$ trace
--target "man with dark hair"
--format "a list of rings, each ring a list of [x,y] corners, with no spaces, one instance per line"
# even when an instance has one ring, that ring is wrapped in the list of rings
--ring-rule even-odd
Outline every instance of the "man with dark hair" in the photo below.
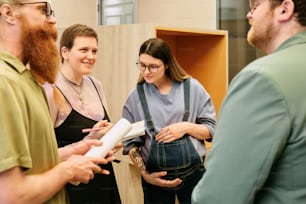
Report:
[[[0,142],[1,146],[0,157],[0,203],[42,203],[63,204],[68,202],[65,196],[64,185],[69,182],[78,182],[87,183],[94,177],[94,173],[101,173],[108,174],[109,172],[100,168],[98,164],[105,164],[113,159],[113,157],[104,158],[93,158],[82,156],[89,150],[92,145],[102,145],[98,140],[86,140],[58,149],[46,99],[42,84],[47,81],[53,83],[57,75],[59,62],[59,58],[56,45],[57,32],[55,28],[55,20],[49,1],[17,0],[0,0],[0,108]]]
[[[306,204],[306,96],[305,92],[306,82],[306,0],[250,0],[250,10],[247,15],[250,27],[247,37],[249,43],[267,54],[267,55],[251,63],[242,70],[232,81],[227,94],[220,110],[210,153],[207,159],[207,171],[192,192],[192,204],[246,204],[250,203],[263,204]]]

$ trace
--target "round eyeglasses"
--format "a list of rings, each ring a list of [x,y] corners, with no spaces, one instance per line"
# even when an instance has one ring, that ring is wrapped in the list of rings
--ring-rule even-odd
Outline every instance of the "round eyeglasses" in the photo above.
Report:
[[[144,63],[138,62],[136,64],[138,69],[143,72],[146,70],[147,67],[149,71],[150,72],[154,73],[158,71],[158,69],[164,64],[156,65],[158,64],[153,64],[145,65]]]

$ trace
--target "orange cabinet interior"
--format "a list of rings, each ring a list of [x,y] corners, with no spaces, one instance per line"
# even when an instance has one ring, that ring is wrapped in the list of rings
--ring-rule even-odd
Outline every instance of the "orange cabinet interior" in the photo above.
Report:
[[[162,27],[156,27],[156,36],[166,41],[180,64],[188,73],[199,81],[203,85],[210,95],[213,101],[217,114],[227,90],[228,86],[228,38],[227,31],[202,31],[192,30],[174,29]],[[211,148],[210,143],[206,142],[208,150]]]
[[[164,27],[156,27],[156,36],[163,39],[169,44],[172,51],[180,64],[188,73],[199,81],[205,88],[211,96],[217,112],[219,109],[227,90],[228,84],[227,40],[227,31],[206,31],[208,32],[194,30],[172,29]]]

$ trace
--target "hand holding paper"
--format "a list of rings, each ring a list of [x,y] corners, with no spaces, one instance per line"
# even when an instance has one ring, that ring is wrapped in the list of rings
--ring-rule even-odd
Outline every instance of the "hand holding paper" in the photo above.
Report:
[[[104,143],[100,146],[95,146],[90,149],[85,155],[85,156],[90,157],[106,157],[109,151],[115,147],[120,141],[131,129],[131,125],[129,121],[123,118],[122,118],[99,140],[103,142]],[[71,184],[75,185],[79,185],[80,182],[71,182]]]
[[[96,146],[90,149],[85,155],[85,156],[98,157],[103,157],[103,158],[107,155],[109,151],[115,147],[121,140],[131,129],[132,127],[129,121],[123,118],[122,118],[99,140],[103,142],[104,143],[100,146]]]
[[[95,146],[90,149],[85,155],[85,156],[92,157],[106,157],[109,152],[120,142],[137,137],[145,135],[145,130],[144,121],[140,121],[136,123],[131,124],[127,119],[121,118],[100,140],[104,143],[100,146]],[[75,183],[71,183],[79,186],[79,182]]]
[[[131,124],[131,129],[121,140],[121,142],[134,138],[134,137],[143,136],[145,135],[145,131],[144,120],[137,122]],[[106,127],[96,127],[92,128],[86,128],[82,130],[83,133],[92,132],[93,132],[104,129]]]

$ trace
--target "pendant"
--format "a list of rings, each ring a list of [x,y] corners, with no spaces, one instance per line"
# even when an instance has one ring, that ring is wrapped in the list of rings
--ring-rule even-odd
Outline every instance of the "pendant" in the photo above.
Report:
[[[81,95],[79,95],[79,100],[81,101],[82,105],[84,104],[83,99]]]

